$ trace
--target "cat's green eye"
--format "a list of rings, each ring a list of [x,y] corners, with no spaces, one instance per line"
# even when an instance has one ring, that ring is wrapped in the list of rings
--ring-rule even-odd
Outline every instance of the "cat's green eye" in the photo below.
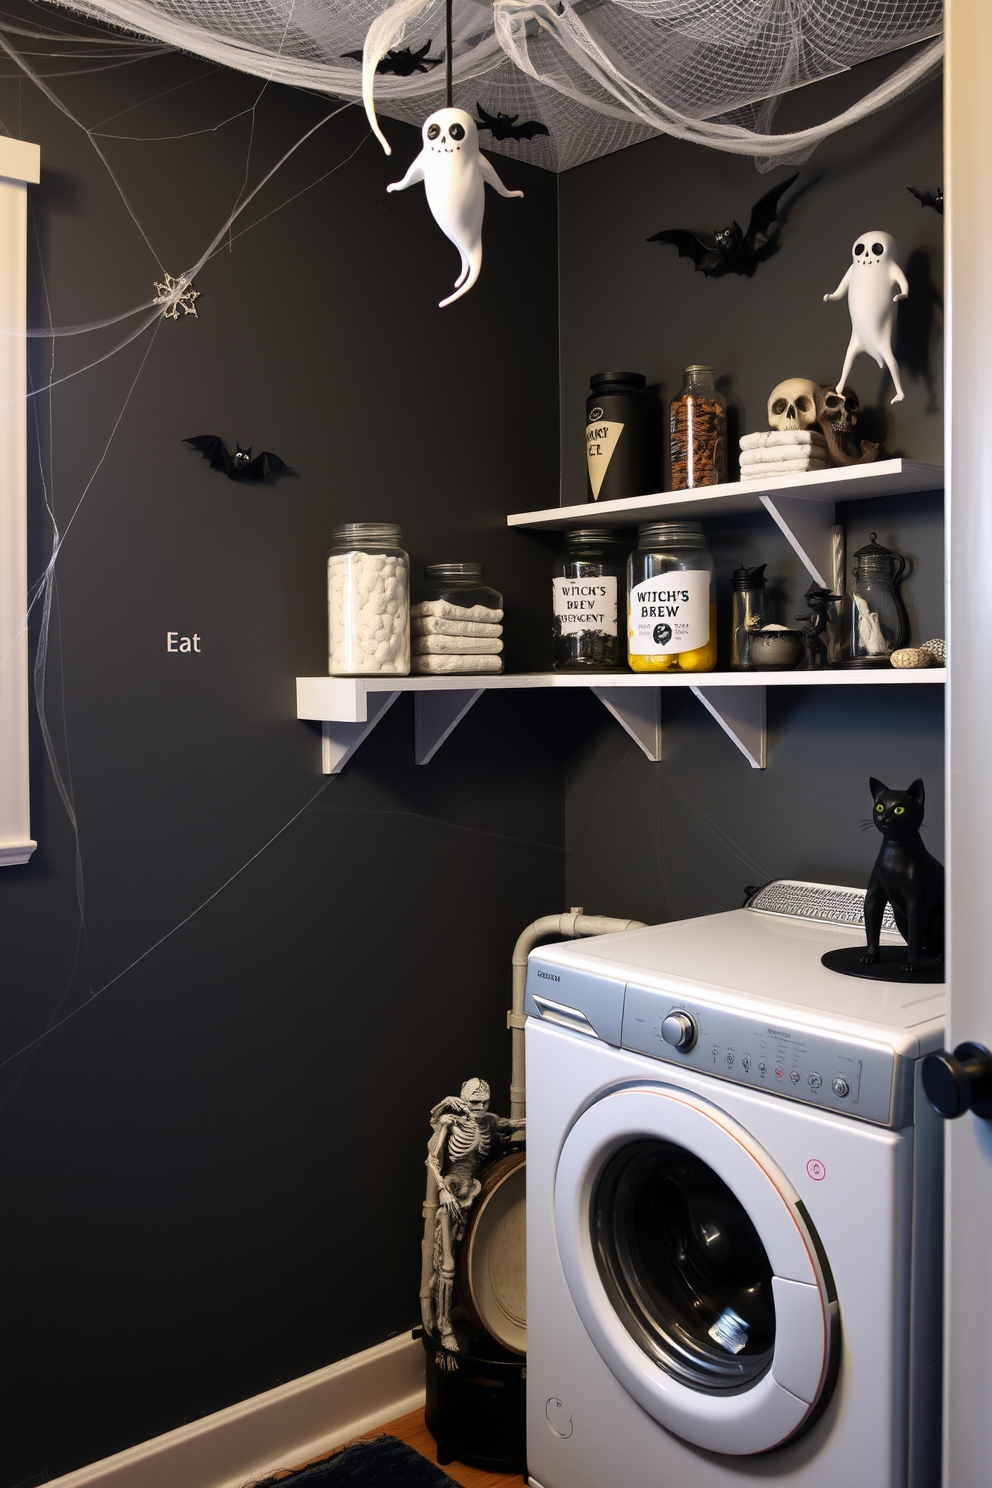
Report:
[[[905,808],[901,806],[894,807],[894,814],[898,815],[900,814],[904,814]]]
[[[875,808],[877,813],[881,813],[884,811],[884,807],[880,802]]]

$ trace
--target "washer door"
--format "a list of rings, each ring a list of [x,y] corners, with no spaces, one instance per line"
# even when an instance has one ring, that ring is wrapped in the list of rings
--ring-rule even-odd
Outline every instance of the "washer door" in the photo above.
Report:
[[[584,1112],[570,1130],[559,1158],[555,1188],[556,1239],[569,1291],[592,1343],[623,1387],[655,1420],[689,1443],[725,1454],[744,1455],[772,1450],[808,1427],[825,1404],[836,1376],[839,1342],[837,1306],[826,1261],[797,1194],[773,1160],[738,1123],[708,1101],[668,1085],[617,1089]]]

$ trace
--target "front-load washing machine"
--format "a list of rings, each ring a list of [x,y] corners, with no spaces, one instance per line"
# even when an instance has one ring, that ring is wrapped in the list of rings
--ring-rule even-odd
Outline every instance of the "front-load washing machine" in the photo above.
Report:
[[[740,910],[532,951],[527,986],[528,1470],[533,1488],[723,1488],[753,1480],[809,1488],[936,1488],[939,1478],[942,1133],[920,1087],[921,1057],[942,1043],[944,987],[844,977],[821,966],[822,952],[857,941],[862,893],[779,881]]]

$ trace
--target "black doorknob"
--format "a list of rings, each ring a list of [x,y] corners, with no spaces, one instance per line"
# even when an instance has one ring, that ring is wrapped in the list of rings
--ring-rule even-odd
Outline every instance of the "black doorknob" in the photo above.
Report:
[[[952,1054],[943,1051],[925,1056],[922,1069],[922,1081],[926,1096],[938,1114],[948,1119],[956,1118],[970,1109],[978,1118],[992,1118],[992,1053],[980,1044],[966,1042],[958,1045]]]

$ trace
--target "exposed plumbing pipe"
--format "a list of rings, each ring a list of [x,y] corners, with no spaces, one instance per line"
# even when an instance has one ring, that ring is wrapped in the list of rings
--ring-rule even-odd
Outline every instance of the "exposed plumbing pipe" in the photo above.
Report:
[[[517,1119],[525,1116],[525,1059],[524,1028],[526,1021],[524,1007],[528,954],[539,942],[550,937],[573,938],[618,932],[645,927],[644,922],[606,917],[585,915],[581,906],[563,914],[546,916],[534,921],[518,938],[512,955],[512,1005],[507,1017],[507,1025],[511,1032],[510,1118]]]
[[[581,907],[574,907],[567,913],[546,916],[534,921],[517,939],[512,956],[512,1007],[507,1016],[507,1025],[511,1032],[511,1062],[510,1117],[517,1120],[525,1115],[525,1095],[524,1006],[528,953],[541,941],[552,937],[573,938],[617,932],[645,927],[644,922],[597,916],[586,916]],[[420,1296],[422,1323],[429,1336],[434,1328],[433,1289],[435,1225],[438,1206],[438,1185],[432,1166],[428,1161],[426,1194],[423,1210],[424,1226]]]

